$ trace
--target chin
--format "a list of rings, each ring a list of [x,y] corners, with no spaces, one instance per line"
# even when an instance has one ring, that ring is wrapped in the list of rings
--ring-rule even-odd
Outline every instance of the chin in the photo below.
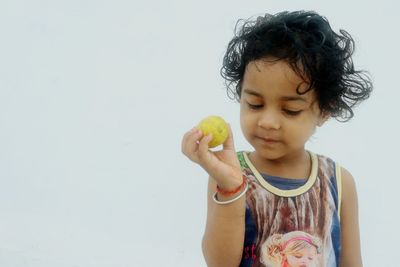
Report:
[[[280,150],[276,150],[266,149],[262,148],[254,147],[258,156],[262,157],[263,159],[272,160],[277,160],[283,157],[285,154],[284,152]]]

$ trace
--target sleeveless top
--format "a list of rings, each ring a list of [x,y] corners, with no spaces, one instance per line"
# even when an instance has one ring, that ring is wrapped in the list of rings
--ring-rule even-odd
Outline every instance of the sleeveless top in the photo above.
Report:
[[[302,180],[277,177],[260,174],[249,160],[247,152],[238,152],[238,156],[243,173],[246,175],[249,186],[246,196],[245,235],[242,259],[239,267],[283,267],[298,266],[331,267],[339,266],[339,261],[341,248],[340,229],[341,181],[340,166],[328,157],[311,153],[312,166],[310,176]]]

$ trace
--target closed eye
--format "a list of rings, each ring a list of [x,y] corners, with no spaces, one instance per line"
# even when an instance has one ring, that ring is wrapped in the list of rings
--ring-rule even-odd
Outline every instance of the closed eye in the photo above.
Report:
[[[283,112],[290,116],[295,116],[299,115],[302,111],[303,110],[291,110],[286,109],[282,110],[285,111]]]
[[[251,109],[259,109],[263,107],[263,105],[261,104],[251,104],[247,102],[248,107]]]

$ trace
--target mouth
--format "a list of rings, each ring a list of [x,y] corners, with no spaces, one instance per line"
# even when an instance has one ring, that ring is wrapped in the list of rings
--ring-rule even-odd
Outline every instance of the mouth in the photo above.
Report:
[[[267,138],[261,137],[256,137],[259,139],[264,143],[271,145],[280,143],[281,141],[277,139],[273,138],[265,137]]]

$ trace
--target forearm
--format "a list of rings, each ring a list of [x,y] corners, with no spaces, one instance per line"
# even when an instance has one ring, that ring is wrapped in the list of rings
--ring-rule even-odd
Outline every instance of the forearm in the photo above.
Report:
[[[245,227],[245,195],[236,201],[227,205],[220,205],[215,203],[212,199],[214,185],[209,186],[207,223],[202,243],[203,253],[208,267],[232,267],[239,266],[241,260],[243,248]],[[225,200],[220,195],[219,200]]]

